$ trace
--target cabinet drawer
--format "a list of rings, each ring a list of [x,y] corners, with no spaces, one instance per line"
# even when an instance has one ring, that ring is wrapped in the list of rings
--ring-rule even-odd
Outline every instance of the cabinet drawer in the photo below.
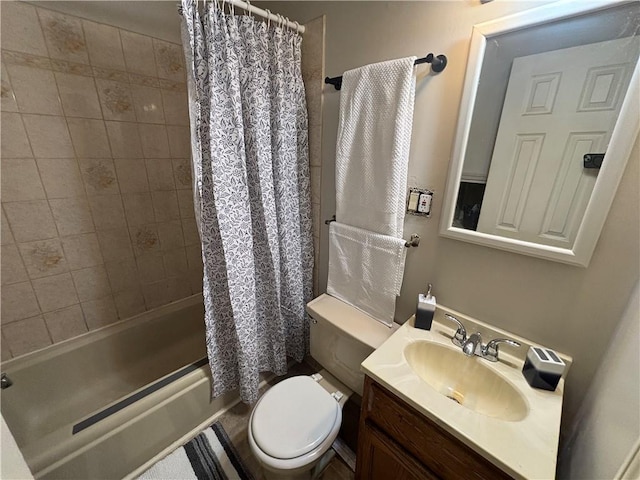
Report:
[[[391,437],[436,474],[445,479],[507,479],[511,477],[488,461],[396,396],[376,383],[367,376],[365,382],[365,393],[362,406],[363,421],[371,422]]]

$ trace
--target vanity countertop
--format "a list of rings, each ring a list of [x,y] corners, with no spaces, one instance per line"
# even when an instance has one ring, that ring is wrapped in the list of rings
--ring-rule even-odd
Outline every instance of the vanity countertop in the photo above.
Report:
[[[531,388],[523,376],[521,370],[527,350],[531,342],[498,330],[449,309],[438,307],[431,330],[427,331],[414,328],[414,317],[407,322],[361,364],[365,373],[471,448],[515,478],[529,478],[534,479],[555,477],[564,384],[564,377],[553,392]],[[456,348],[450,341],[455,329],[452,323],[444,318],[444,313],[450,313],[462,321],[470,334],[477,330],[481,331],[485,339],[507,336],[523,343],[520,349],[503,348],[500,352],[501,361],[494,363],[477,357],[469,358],[469,361],[482,362],[491,368],[521,392],[528,406],[528,413],[524,419],[517,421],[507,421],[483,415],[458,404],[440,393],[420,378],[411,367],[405,357],[404,350],[411,343],[423,341],[433,342]],[[567,365],[571,363],[571,358],[561,355]],[[509,354],[517,351],[517,356]]]

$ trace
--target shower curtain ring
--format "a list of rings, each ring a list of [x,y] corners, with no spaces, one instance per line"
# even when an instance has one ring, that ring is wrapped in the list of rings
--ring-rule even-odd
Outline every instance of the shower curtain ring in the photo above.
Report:
[[[271,13],[269,9],[264,10],[266,11],[268,15],[267,16],[267,30],[269,29],[271,20]]]
[[[251,4],[249,0],[245,0],[247,5],[247,15],[250,17],[248,18],[252,18]]]

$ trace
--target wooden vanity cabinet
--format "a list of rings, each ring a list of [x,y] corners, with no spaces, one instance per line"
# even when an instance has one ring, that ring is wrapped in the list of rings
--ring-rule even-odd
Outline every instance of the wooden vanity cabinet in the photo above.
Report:
[[[433,422],[395,395],[384,388],[367,376],[365,380],[360,420],[356,471],[355,480],[454,479],[507,479],[511,477]]]

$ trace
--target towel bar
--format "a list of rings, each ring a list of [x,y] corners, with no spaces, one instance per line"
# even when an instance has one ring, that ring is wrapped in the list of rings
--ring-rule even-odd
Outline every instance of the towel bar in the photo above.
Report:
[[[420,242],[420,237],[419,235],[414,233],[410,236],[410,240],[404,243],[406,248],[414,247],[418,247]],[[325,220],[324,224],[328,225],[332,222],[336,221],[336,217],[334,214],[331,219]]]

